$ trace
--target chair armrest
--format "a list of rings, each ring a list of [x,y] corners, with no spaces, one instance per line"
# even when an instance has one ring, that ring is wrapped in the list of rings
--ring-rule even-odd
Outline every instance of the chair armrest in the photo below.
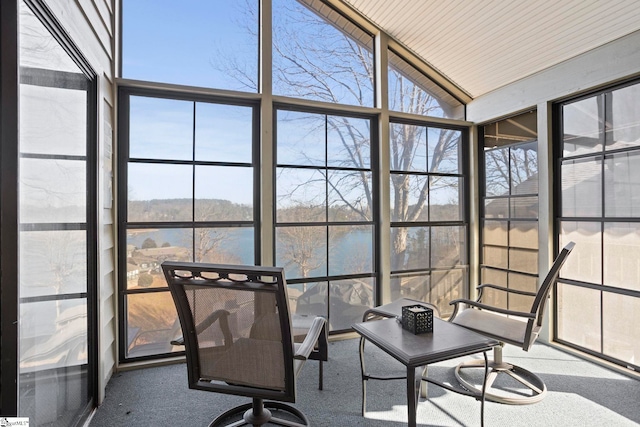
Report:
[[[170,344],[174,346],[184,346],[184,337],[182,336],[170,341]]]
[[[225,345],[229,345],[233,342],[233,338],[229,328],[228,321],[229,311],[221,309],[215,311],[209,315],[201,322],[196,327],[196,334],[198,334],[205,330],[218,320],[220,323],[220,327],[223,333]],[[170,343],[175,346],[180,346],[184,345],[184,335],[171,341]]]
[[[228,328],[227,318],[230,314],[230,312],[224,309],[220,309],[215,311],[209,315],[201,322],[196,326],[196,332],[200,333],[205,330],[218,320],[220,320],[221,325],[221,329],[223,329],[223,332],[227,332]]]
[[[326,319],[322,317],[316,317],[313,322],[305,338],[294,354],[294,358],[298,360],[307,360],[309,356],[314,349],[322,332],[326,334],[325,329]]]
[[[515,311],[487,305],[479,302],[467,299],[457,299],[448,303],[451,305],[466,304],[470,306],[493,312],[527,318],[531,319],[535,319],[536,315],[535,313]]]
[[[535,297],[537,294],[534,292],[525,291],[514,289],[512,289],[496,285],[490,284],[484,284],[477,286],[478,291],[479,290],[483,290],[484,288],[488,288],[495,289],[509,293],[513,293],[523,295]]]

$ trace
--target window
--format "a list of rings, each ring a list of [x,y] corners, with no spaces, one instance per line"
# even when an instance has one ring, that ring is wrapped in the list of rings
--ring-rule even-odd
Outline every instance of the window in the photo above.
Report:
[[[389,97],[389,110],[435,117],[442,117],[460,119],[464,119],[464,105],[458,100],[422,73],[393,51],[389,49],[388,53],[389,61],[388,77]]]
[[[162,0],[149,10],[130,0],[123,0],[123,71],[118,101],[119,157],[118,173],[120,347],[122,360],[157,357],[182,350],[166,344],[180,331],[170,296],[157,268],[163,259],[210,260],[285,267],[292,313],[328,315],[331,332],[347,331],[381,295],[379,264],[390,251],[378,237],[385,207],[380,205],[378,117],[388,117],[376,103],[374,37],[327,2],[312,0],[257,0],[179,3]],[[390,67],[397,116],[429,116],[445,125],[419,123],[425,138],[422,156],[432,164],[395,172],[427,181],[426,198],[397,196],[398,216],[392,227],[410,229],[414,241],[432,251],[426,258],[421,248],[393,272],[398,295],[436,297],[449,309],[444,301],[466,293],[468,221],[464,215],[467,175],[464,165],[466,124],[454,125],[465,113],[463,104],[394,50],[381,69]],[[413,293],[404,276],[414,274],[436,283]],[[416,218],[399,213],[404,202],[419,204]],[[171,24],[188,18],[192,23],[183,34],[174,34]],[[209,249],[223,238],[242,243],[225,245],[223,250]],[[258,47],[259,36],[272,43]],[[415,266],[423,258],[428,264]]]
[[[394,121],[390,126],[391,195],[390,199],[391,227],[391,298],[407,297],[431,302],[437,305],[444,317],[452,311],[447,302],[465,295],[468,282],[467,239],[468,227],[465,209],[465,198],[466,172],[463,167],[463,132],[459,129],[446,128],[417,123]]]
[[[151,2],[132,0],[122,0],[122,76],[129,79],[144,80],[185,85],[256,92],[258,87],[258,1],[217,0],[213,1],[185,0],[177,2],[173,0],[155,0]]]
[[[273,0],[273,94],[320,101],[372,107],[374,102],[373,37],[359,28],[325,4],[318,2],[300,2],[296,0]],[[315,10],[306,3],[315,5]]]
[[[181,351],[181,347],[170,346],[169,341],[182,335],[173,302],[160,268],[161,263],[166,260],[254,265],[259,258],[256,253],[257,223],[255,192],[256,171],[254,161],[256,107],[250,104],[232,104],[216,99],[190,99],[186,96],[122,89],[120,148],[121,152],[119,176],[121,181],[119,221],[121,238],[127,244],[120,247],[121,284],[126,299],[123,303],[127,320],[122,332],[127,339],[120,358],[125,359]]]
[[[96,146],[95,134],[96,118],[96,77],[73,44],[58,28],[50,12],[39,2],[19,2],[19,107],[18,174],[11,179],[18,192],[18,246],[13,254],[4,251],[2,256],[18,260],[18,278],[11,278],[4,270],[2,280],[17,284],[18,300],[9,301],[9,295],[3,292],[3,304],[18,302],[19,310],[18,343],[14,346],[19,350],[17,391],[19,416],[28,417],[34,425],[78,425],[93,403],[97,368],[96,291]],[[15,227],[10,218],[3,218],[3,227]]]
[[[373,197],[376,186],[372,155],[372,120],[365,117],[356,117],[317,112],[289,111],[280,108],[277,112],[277,164],[275,188],[276,212],[276,264],[285,267],[292,313],[328,315],[331,331],[348,330],[353,323],[361,320],[363,312],[374,304],[376,270],[374,254],[375,228],[375,202]]]
[[[481,283],[490,283],[508,288],[532,292],[537,292],[538,270],[538,175],[537,152],[537,113],[533,111],[486,125],[482,129],[481,143],[483,148],[483,186],[481,218],[482,227],[481,266]],[[511,295],[508,301],[504,292],[493,291],[486,289],[482,300],[492,305],[519,311],[528,311],[533,301],[530,297]]]
[[[640,354],[640,332],[637,327],[640,304],[640,141],[640,111],[637,100],[640,96],[640,84],[635,84],[614,88],[576,100],[567,101],[557,106],[557,112],[561,126],[561,141],[557,168],[560,177],[558,189],[560,201],[557,216],[558,237],[560,246],[569,241],[577,242],[574,251],[563,268],[557,290],[556,313],[556,337],[558,341],[604,358],[618,364],[639,370],[638,358]]]

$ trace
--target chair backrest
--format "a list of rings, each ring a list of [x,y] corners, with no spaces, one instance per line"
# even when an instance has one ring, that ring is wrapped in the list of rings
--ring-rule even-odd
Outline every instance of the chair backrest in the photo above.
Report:
[[[575,246],[575,242],[568,242],[560,252],[554,261],[550,269],[537,292],[532,305],[530,313],[535,314],[535,318],[528,321],[524,342],[524,350],[528,350],[535,340],[542,326],[544,312],[549,296],[551,290],[557,279],[561,269],[567,258]]]
[[[187,361],[189,388],[251,397],[289,402],[295,402],[295,379],[293,353],[294,349],[284,273],[283,268],[177,262],[166,261],[161,265],[177,309],[183,334]]]

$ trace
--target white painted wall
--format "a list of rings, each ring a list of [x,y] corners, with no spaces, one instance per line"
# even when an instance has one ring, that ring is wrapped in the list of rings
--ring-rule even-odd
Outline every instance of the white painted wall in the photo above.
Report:
[[[100,298],[98,306],[99,338],[98,386],[99,392],[98,403],[103,402],[106,383],[114,372],[116,364],[116,335],[117,327],[116,312],[117,302],[115,264],[115,228],[114,224],[115,210],[112,202],[114,159],[114,126],[115,86],[114,82],[116,42],[115,33],[115,8],[118,0],[46,0],[47,5],[84,55],[98,76],[98,94],[97,98],[98,120],[97,124],[98,138],[98,183],[97,187],[98,201],[98,294]]]
[[[496,90],[475,99],[467,105],[467,120],[476,123],[486,122],[524,110],[534,108],[539,104],[568,97],[575,94],[588,91],[632,77],[640,75],[640,31],[636,32],[554,66]]]

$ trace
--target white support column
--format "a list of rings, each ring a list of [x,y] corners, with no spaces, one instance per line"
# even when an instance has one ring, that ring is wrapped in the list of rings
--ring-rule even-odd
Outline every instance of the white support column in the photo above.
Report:
[[[380,253],[380,281],[378,285],[381,297],[380,304],[391,302],[390,281],[390,214],[389,210],[390,202],[390,164],[388,90],[388,47],[389,37],[383,33],[377,33],[375,40],[376,70],[376,107],[380,108],[378,128],[379,144],[379,166],[380,190],[379,198],[380,220],[380,233],[378,253]]]
[[[553,244],[554,240],[553,227],[554,216],[553,211],[553,192],[554,180],[552,175],[553,171],[552,128],[552,103],[544,102],[537,105],[538,153],[538,176],[539,181],[538,202],[539,206],[538,235],[538,243],[539,251],[538,258],[539,286],[553,262]],[[551,300],[547,305],[544,321],[539,337],[543,341],[548,342],[551,337],[551,313],[553,305]]]
[[[477,126],[472,126],[469,131],[469,193],[469,228],[470,226],[468,247],[469,251],[469,298],[476,299],[476,288],[480,283],[480,276],[479,272],[480,266],[480,230],[481,224],[480,220],[479,167],[479,156],[483,155],[482,151],[479,147],[478,134],[478,130]]]
[[[261,265],[270,266],[275,264],[274,249],[274,239],[275,221],[273,212],[274,202],[273,180],[275,171],[274,152],[273,118],[274,119],[272,89],[272,0],[262,0],[260,6],[260,80],[259,87],[262,94],[260,110],[260,196],[261,202],[260,215],[261,259]]]

